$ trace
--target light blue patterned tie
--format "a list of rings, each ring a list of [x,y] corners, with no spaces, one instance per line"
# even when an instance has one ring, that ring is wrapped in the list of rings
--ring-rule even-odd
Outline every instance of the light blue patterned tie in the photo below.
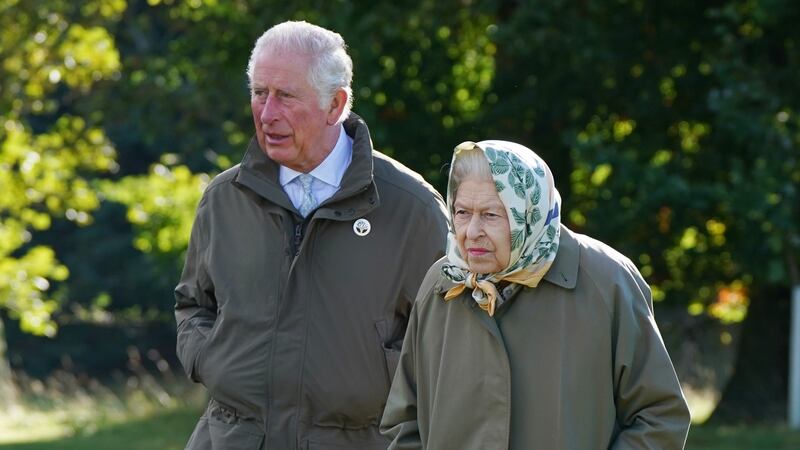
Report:
[[[302,216],[306,217],[317,207],[317,203],[312,191],[311,187],[314,177],[309,174],[300,174],[298,177],[303,190],[303,195],[301,203],[298,209]]]

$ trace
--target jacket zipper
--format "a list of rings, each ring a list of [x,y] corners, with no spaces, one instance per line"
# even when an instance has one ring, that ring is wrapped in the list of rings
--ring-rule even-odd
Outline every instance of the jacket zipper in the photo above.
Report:
[[[293,247],[294,245],[294,256],[299,255],[300,247],[303,237],[303,223],[295,224]]]

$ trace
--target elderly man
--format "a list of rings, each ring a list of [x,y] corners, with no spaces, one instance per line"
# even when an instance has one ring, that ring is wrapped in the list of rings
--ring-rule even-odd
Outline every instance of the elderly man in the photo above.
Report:
[[[447,228],[442,198],[416,173],[373,149],[366,123],[350,111],[352,63],[340,34],[303,22],[285,22],[268,29],[256,42],[247,69],[251,90],[251,105],[256,132],[241,163],[213,179],[199,204],[182,277],[176,289],[177,353],[190,379],[203,384],[211,398],[187,445],[187,449],[386,449],[389,441],[377,432],[413,300],[426,269],[443,254]]]

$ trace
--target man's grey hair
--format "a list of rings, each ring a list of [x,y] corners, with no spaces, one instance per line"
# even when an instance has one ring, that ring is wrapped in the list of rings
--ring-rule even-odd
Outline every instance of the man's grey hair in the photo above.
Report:
[[[304,21],[286,21],[270,28],[259,37],[251,53],[247,68],[248,81],[252,86],[252,78],[256,60],[261,53],[266,50],[291,53],[310,56],[311,61],[308,71],[307,78],[312,87],[316,90],[321,108],[327,108],[336,92],[341,88],[348,94],[344,109],[339,121],[343,121],[349,114],[353,100],[351,84],[353,72],[351,59],[347,52],[346,44],[340,34]]]

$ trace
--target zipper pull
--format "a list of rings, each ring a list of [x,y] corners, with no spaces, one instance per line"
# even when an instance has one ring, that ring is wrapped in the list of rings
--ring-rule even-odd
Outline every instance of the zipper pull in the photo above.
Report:
[[[295,226],[294,243],[295,252],[295,256],[299,254],[299,251],[303,236],[302,233],[303,229],[303,225],[302,223],[300,224],[296,224]]]

